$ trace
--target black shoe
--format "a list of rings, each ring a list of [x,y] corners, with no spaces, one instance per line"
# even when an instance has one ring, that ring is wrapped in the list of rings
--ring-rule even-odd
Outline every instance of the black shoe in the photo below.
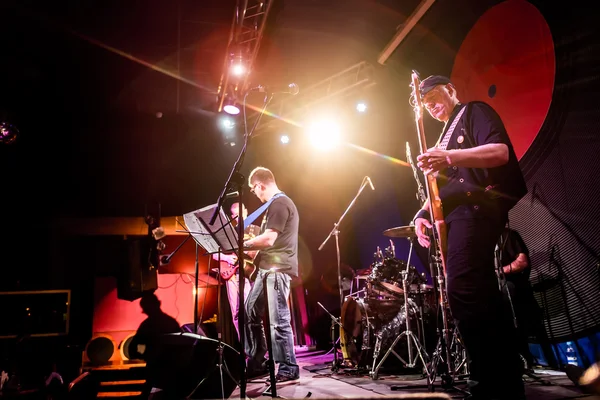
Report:
[[[269,369],[265,367],[261,368],[255,368],[249,367],[246,372],[246,379],[249,380],[257,378],[260,378],[269,375]]]
[[[276,377],[276,381],[277,383],[281,383],[290,381],[299,380],[299,376],[294,376],[279,374],[277,374]]]
[[[261,378],[264,376],[269,375],[269,369],[266,364],[267,363],[248,363],[248,367],[246,369],[246,380],[248,380],[256,378]]]

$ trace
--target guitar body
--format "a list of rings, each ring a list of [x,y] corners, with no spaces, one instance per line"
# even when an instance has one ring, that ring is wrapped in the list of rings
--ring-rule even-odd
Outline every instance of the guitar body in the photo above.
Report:
[[[256,278],[258,269],[253,262],[254,259],[258,253],[258,251],[251,252],[244,252],[244,274],[252,283]],[[228,264],[224,269],[221,265],[221,276],[223,280],[229,280],[233,276],[238,273],[239,261],[232,265]],[[246,233],[244,236],[244,240],[248,240],[255,237],[259,232],[260,228],[255,225],[251,225],[246,228]]]
[[[244,260],[244,273],[245,277],[249,279],[252,283],[256,278],[258,269],[255,265],[251,259],[249,260]],[[221,267],[221,276],[223,280],[227,280],[231,279],[234,275],[238,273],[239,263],[233,265],[227,264],[227,267]]]

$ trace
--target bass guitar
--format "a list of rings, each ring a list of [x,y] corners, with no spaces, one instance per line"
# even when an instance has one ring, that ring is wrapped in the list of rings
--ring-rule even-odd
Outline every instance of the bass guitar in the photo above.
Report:
[[[437,178],[435,174],[428,174],[426,177],[426,185],[428,205],[434,228],[434,236],[437,247],[437,252],[439,256],[444,274],[444,276],[446,272],[447,229],[445,224],[441,200],[437,183]],[[419,75],[416,71],[412,71],[412,79],[411,88],[412,86],[411,103],[414,110],[420,149],[421,154],[426,153],[428,150],[424,129],[423,116],[423,106]]]

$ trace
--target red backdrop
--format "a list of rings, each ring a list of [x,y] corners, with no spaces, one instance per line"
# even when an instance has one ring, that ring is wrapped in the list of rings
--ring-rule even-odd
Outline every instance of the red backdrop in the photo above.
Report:
[[[455,59],[451,79],[456,86],[461,101],[481,100],[491,105],[500,115],[504,122],[519,159],[523,156],[537,135],[547,115],[552,99],[556,66],[553,41],[550,29],[541,13],[529,2],[522,0],[508,0],[493,7],[480,17],[463,42]]]
[[[158,288],[155,293],[161,301],[161,307],[163,311],[177,319],[180,325],[193,322],[194,291],[193,276],[195,268],[195,243],[190,239],[173,256],[170,263],[160,269],[158,277]],[[136,330],[140,323],[147,317],[141,311],[139,300],[131,301],[117,299],[116,279],[108,277],[98,277],[95,281],[93,327],[93,332],[113,332],[111,335],[117,344],[129,333]],[[204,282],[208,280],[213,284],[217,281],[207,278],[208,266],[208,257],[202,255],[203,251],[200,247],[199,268],[199,313],[204,303],[203,321],[213,317],[217,309],[217,286],[202,287]],[[165,253],[172,252],[184,240],[186,236],[168,236],[165,240],[167,247]],[[217,266],[212,262],[211,268]]]

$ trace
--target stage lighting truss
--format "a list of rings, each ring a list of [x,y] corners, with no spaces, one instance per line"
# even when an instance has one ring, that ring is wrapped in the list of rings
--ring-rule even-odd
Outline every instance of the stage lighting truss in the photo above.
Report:
[[[271,6],[273,0],[245,0],[238,1],[235,8],[227,47],[217,94],[217,111],[222,112],[225,106],[238,101],[242,102],[241,96],[247,91],[249,83],[248,78],[258,53],[261,41]]]

